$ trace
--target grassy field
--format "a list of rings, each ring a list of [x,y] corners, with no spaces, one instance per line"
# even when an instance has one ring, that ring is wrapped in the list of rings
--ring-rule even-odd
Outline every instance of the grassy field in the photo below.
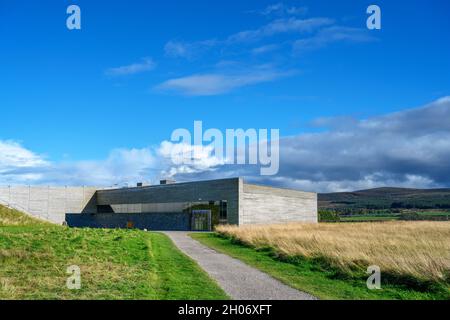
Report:
[[[318,194],[318,202],[319,208],[324,210],[329,209],[331,210],[336,209],[395,209],[393,208],[402,209],[450,209],[450,189],[427,189],[423,190],[419,189],[395,188],[378,188],[351,192],[343,192],[323,194]]]
[[[381,223],[329,224],[299,224],[244,227],[238,228],[226,226],[218,228],[219,235],[191,235],[201,242],[233,256],[272,275],[286,283],[324,299],[450,299],[450,282],[449,278],[450,262],[450,224],[445,222],[385,222]],[[379,265],[382,273],[382,290],[368,290],[366,286],[366,268],[371,265]]]
[[[192,261],[175,248],[169,238],[162,234],[131,230],[72,229],[52,225],[35,220],[15,211],[2,208],[0,212],[0,299],[227,299],[226,294]],[[66,286],[67,277],[66,270],[70,265],[78,265],[81,270],[81,290],[69,290]]]
[[[349,215],[340,215],[339,222],[361,222],[388,221],[407,220],[409,216],[409,220],[424,221],[430,220],[433,221],[450,221],[450,213],[446,211],[445,212],[433,211],[412,211],[408,215],[407,213],[399,214],[395,213],[387,214],[386,213],[380,214],[371,214]]]
[[[417,214],[424,216],[445,216],[445,217],[449,216],[450,218],[450,211],[422,211],[424,212],[420,212]]]
[[[390,221],[399,220],[399,216],[391,215],[393,216],[384,216],[366,215],[362,215],[360,216],[341,216],[339,221],[342,222],[363,222],[384,221]]]

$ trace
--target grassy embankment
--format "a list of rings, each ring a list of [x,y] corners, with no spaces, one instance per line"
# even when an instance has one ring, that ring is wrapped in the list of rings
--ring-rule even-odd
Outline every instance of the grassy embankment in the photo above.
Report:
[[[379,223],[317,224],[298,224],[263,226],[252,226],[239,228],[228,226],[218,227],[218,234],[194,234],[191,236],[207,245],[241,260],[300,290],[308,292],[322,299],[450,299],[450,222],[384,222]],[[366,271],[371,264],[381,267],[382,290],[368,290],[366,284],[367,276]]]
[[[0,206],[0,299],[227,299],[226,294],[192,261],[180,252],[165,235],[135,230],[70,229],[65,227],[52,225],[32,218],[14,210],[7,209]],[[81,268],[81,282],[82,286],[80,290],[70,290],[66,288],[67,268],[73,264]]]

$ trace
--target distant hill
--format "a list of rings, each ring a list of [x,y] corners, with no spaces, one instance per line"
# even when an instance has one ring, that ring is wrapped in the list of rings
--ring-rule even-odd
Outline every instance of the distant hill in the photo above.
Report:
[[[377,188],[375,189],[363,190],[352,192],[346,192],[319,194],[318,198],[320,209],[408,209],[450,209],[450,189],[418,189],[396,188]]]

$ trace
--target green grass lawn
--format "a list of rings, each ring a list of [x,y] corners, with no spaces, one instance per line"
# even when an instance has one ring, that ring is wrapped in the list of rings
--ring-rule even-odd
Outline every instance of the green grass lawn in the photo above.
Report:
[[[357,278],[347,277],[338,272],[337,270],[333,270],[317,261],[302,259],[297,259],[290,261],[283,261],[276,258],[271,250],[258,250],[238,244],[229,239],[217,235],[213,233],[190,234],[195,239],[208,246],[218,251],[222,252],[240,260],[247,264],[267,273],[286,284],[298,289],[309,293],[321,299],[347,299],[351,300],[356,299],[450,299],[449,291],[445,288],[440,287],[435,289],[426,288],[413,290],[409,287],[397,285],[389,284],[382,277],[382,290],[368,290],[366,284],[366,278],[361,277]]]
[[[388,221],[396,221],[402,219],[400,214],[383,215],[379,215],[365,214],[367,215],[340,216],[340,222],[365,222]],[[416,213],[419,217],[426,218],[440,217],[444,218],[450,216],[450,212],[434,211],[417,211]]]
[[[0,223],[0,299],[165,299],[228,299],[226,295],[214,281],[191,260],[176,248],[168,237],[162,234],[131,230],[74,229],[42,223],[15,212],[9,212],[7,216],[2,208]],[[81,290],[70,290],[66,288],[67,268],[73,264],[81,268]],[[6,221],[18,221],[13,217],[18,215],[25,225],[6,225]]]
[[[341,216],[340,218],[340,222],[361,222],[380,221],[390,221],[399,220],[399,216],[393,216],[395,215],[389,216],[380,216],[368,215],[366,216],[357,216],[345,217]]]
[[[422,212],[418,212],[419,215],[426,216],[450,216],[450,212],[442,211],[424,211]]]

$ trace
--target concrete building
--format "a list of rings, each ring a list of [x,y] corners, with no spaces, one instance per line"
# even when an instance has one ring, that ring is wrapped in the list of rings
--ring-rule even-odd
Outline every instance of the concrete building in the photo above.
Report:
[[[46,220],[54,223],[61,224],[65,221],[65,214],[69,212],[86,213],[90,213],[97,212],[95,197],[98,187],[59,187],[37,186],[0,186],[0,204],[6,206],[19,210],[39,219]]]
[[[76,202],[77,206],[73,206],[74,199],[72,192],[81,194],[81,190],[65,188],[65,191],[49,188],[46,193],[41,190],[41,206],[43,210],[39,211],[39,217],[61,223],[65,220],[69,226],[80,227],[93,227],[120,228],[129,227],[153,230],[208,230],[219,224],[230,224],[239,225],[296,222],[310,222],[314,223],[318,221],[317,208],[317,194],[313,193],[255,185],[246,183],[240,178],[180,183],[175,183],[169,180],[161,181],[161,185],[145,186],[140,185],[134,188],[108,189],[83,188],[83,197],[78,196]],[[34,213],[24,209],[33,207],[30,202],[26,202],[26,194],[22,194],[21,209],[31,214]],[[61,215],[54,214],[56,207],[55,203],[59,203]],[[0,204],[5,195],[5,190],[0,189]],[[18,199],[14,191],[9,190],[9,197]],[[59,202],[53,200],[55,192],[59,194]],[[28,195],[34,194],[34,199],[39,192],[35,191]],[[46,195],[48,200],[46,205],[44,200]],[[73,211],[69,210],[75,207],[79,209]],[[49,213],[45,215],[45,207]],[[11,207],[15,205],[10,201]],[[72,206],[67,206],[68,201]]]

